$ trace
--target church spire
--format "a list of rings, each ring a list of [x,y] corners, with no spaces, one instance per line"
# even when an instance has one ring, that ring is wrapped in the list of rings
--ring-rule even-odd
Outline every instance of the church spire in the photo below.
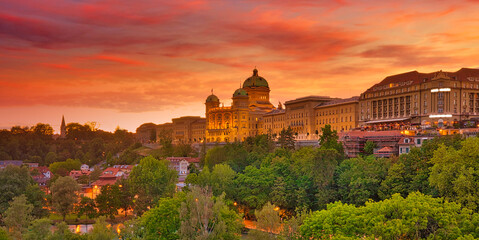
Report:
[[[65,138],[66,136],[66,126],[65,122],[64,115],[62,115],[62,121],[60,129],[60,136],[61,138]]]

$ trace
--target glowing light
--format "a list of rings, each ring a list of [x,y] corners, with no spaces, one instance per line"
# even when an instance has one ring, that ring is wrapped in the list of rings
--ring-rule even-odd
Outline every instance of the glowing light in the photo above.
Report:
[[[431,89],[431,92],[449,92],[452,90],[449,88],[442,88],[438,89]]]
[[[78,233],[80,233],[80,225],[77,225],[76,228],[75,232]]]
[[[450,114],[440,114],[438,115],[429,115],[430,118],[443,118],[452,117],[452,115]]]
[[[233,205],[236,206],[237,206],[237,202],[234,202]],[[479,126],[479,125],[478,124],[478,126]]]
[[[275,211],[279,211],[281,209],[279,207],[275,207],[274,210]]]
[[[123,187],[120,183],[119,187],[122,188]]]

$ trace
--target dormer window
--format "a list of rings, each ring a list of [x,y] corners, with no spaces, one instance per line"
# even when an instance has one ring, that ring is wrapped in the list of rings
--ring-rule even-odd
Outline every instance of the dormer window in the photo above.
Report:
[[[410,142],[409,138],[405,138],[404,142],[407,143],[409,143]]]

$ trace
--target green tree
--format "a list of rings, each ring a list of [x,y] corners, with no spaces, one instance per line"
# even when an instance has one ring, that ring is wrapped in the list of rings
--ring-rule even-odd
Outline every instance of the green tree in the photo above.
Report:
[[[23,239],[28,240],[43,240],[48,239],[51,235],[51,231],[50,229],[52,225],[52,221],[49,219],[42,218],[44,219],[37,219],[33,221],[29,227],[27,232],[24,235]]]
[[[243,174],[238,174],[238,177],[234,180],[235,186],[234,198],[241,204],[249,207],[255,209],[259,208],[269,201],[272,188],[276,176],[272,168],[264,166],[258,169],[258,168],[251,166],[247,166]]]
[[[92,232],[88,233],[87,236],[88,236],[88,240],[110,240],[115,238],[116,236],[111,227],[108,227],[109,224],[106,222],[106,218],[104,217],[99,217],[93,225],[93,229]]]
[[[338,184],[340,198],[343,202],[357,205],[361,205],[370,199],[377,201],[380,200],[379,191],[382,181],[386,178],[388,167],[390,164],[387,159],[383,158],[376,159],[374,156],[369,156],[364,158],[362,157],[347,159],[342,162],[337,170],[338,174],[337,186]]]
[[[227,206],[224,201],[224,194],[216,198],[213,198],[211,191],[197,187],[193,187],[190,192],[186,195],[186,200],[182,203],[180,213],[181,224],[178,232],[180,239],[223,239],[227,240],[232,239],[239,239],[240,233],[242,226],[241,217]]]
[[[53,206],[56,211],[62,215],[64,221],[65,221],[66,215],[72,211],[74,206],[78,201],[77,193],[80,191],[80,187],[73,178],[67,176],[65,177],[60,177],[52,184],[51,188],[52,196],[52,200]]]
[[[48,152],[46,156],[45,157],[44,163],[45,165],[49,165],[57,161],[58,158],[56,153],[54,152]]]
[[[8,240],[11,238],[9,237],[7,232],[4,228],[0,227],[0,240]]]
[[[30,175],[28,168],[24,167],[20,167],[11,165],[7,165],[3,170],[0,170],[0,214],[2,214],[6,211],[9,206],[9,202],[15,197],[25,193],[28,187],[33,184],[36,184]]]
[[[161,197],[171,197],[175,190],[175,185],[178,177],[177,172],[173,169],[169,169],[169,163],[165,160],[161,161],[149,156],[142,159],[138,165],[134,167],[131,173],[129,178],[132,185],[133,190],[137,193],[143,191],[146,196],[143,196],[138,194],[140,198],[145,197],[150,197],[154,202],[158,201]],[[151,207],[151,202],[147,205]]]
[[[280,133],[278,140],[278,142],[281,148],[289,149],[291,150],[295,149],[295,137],[292,129],[288,126],[287,130],[283,128]]]
[[[374,153],[374,149],[376,149],[378,147],[376,143],[372,141],[368,140],[368,142],[367,140],[364,146],[364,154],[367,155],[372,155]]]
[[[255,210],[255,214],[257,221],[256,225],[257,229],[249,231],[252,236],[252,239],[277,239],[277,235],[279,234],[282,222],[278,212],[279,210],[273,205],[268,201],[261,210]]]
[[[75,207],[75,211],[77,214],[77,215],[79,218],[84,215],[91,219],[94,219],[98,214],[96,205],[95,200],[88,197],[82,197],[79,203]]]
[[[158,205],[148,211],[141,217],[140,222],[141,227],[143,227],[145,236],[144,235],[144,239],[166,239],[179,239],[178,231],[180,227],[180,210],[181,204],[185,199],[184,194],[178,194],[172,198],[164,198],[160,199]]]
[[[479,138],[469,138],[462,142],[462,147],[457,150],[452,147],[446,147],[444,144],[435,151],[431,161],[434,165],[432,166],[429,180],[431,185],[437,189],[442,197],[448,200],[457,202],[470,209],[477,210],[479,206],[479,178],[476,173],[479,172]]]
[[[13,239],[21,239],[23,234],[27,228],[29,224],[33,219],[31,214],[33,209],[32,205],[28,203],[26,197],[23,195],[19,195],[21,196],[14,197],[12,201],[10,202],[10,206],[5,213],[4,218],[4,222],[6,226],[9,230],[10,234]]]
[[[323,129],[322,127],[322,134],[319,139],[319,144],[321,149],[335,149],[340,155],[344,154],[342,143],[338,141],[339,138],[335,129],[334,132],[331,128],[331,125],[327,124]]]
[[[462,236],[470,239],[479,237],[478,225],[479,219],[478,214],[466,208],[462,208],[458,203],[444,202],[440,199],[418,193],[412,193],[406,199],[395,193],[391,199],[378,202],[368,202],[365,206],[357,207],[339,202],[329,204],[327,210],[314,212],[311,216],[305,219],[303,224],[300,228],[301,235],[307,239],[322,239],[334,237],[334,239],[355,239],[360,238],[373,239],[456,239]]]
[[[67,224],[64,222],[60,222],[56,224],[56,231],[47,239],[50,240],[86,240],[87,235],[84,235],[76,234],[70,231]]]
[[[116,185],[106,185],[101,188],[101,193],[95,198],[97,208],[98,208],[100,216],[101,215],[106,215],[110,217],[112,220],[118,213],[118,208],[119,210],[121,204],[120,193],[120,188]]]
[[[28,202],[32,204],[33,205],[33,209],[32,214],[35,218],[42,218],[48,216],[48,211],[45,207],[47,203],[45,199],[46,199],[46,195],[44,191],[36,184],[35,184],[28,186],[25,192]]]
[[[116,182],[116,184],[119,188],[120,191],[119,196],[120,201],[119,205],[119,209],[122,209],[126,218],[128,211],[128,210],[133,209],[134,205],[134,199],[135,201],[134,195],[135,195],[131,185],[130,181],[127,179],[122,178]]]
[[[63,174],[67,174],[72,170],[80,170],[80,168],[82,164],[79,160],[69,159],[65,160],[67,161],[61,162],[55,162],[51,164],[50,163],[49,170],[54,174],[59,175]]]

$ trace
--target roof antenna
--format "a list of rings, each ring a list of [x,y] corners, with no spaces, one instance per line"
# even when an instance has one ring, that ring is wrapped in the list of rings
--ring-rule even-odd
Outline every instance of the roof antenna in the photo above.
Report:
[[[211,90],[211,94],[213,95],[213,87]]]

